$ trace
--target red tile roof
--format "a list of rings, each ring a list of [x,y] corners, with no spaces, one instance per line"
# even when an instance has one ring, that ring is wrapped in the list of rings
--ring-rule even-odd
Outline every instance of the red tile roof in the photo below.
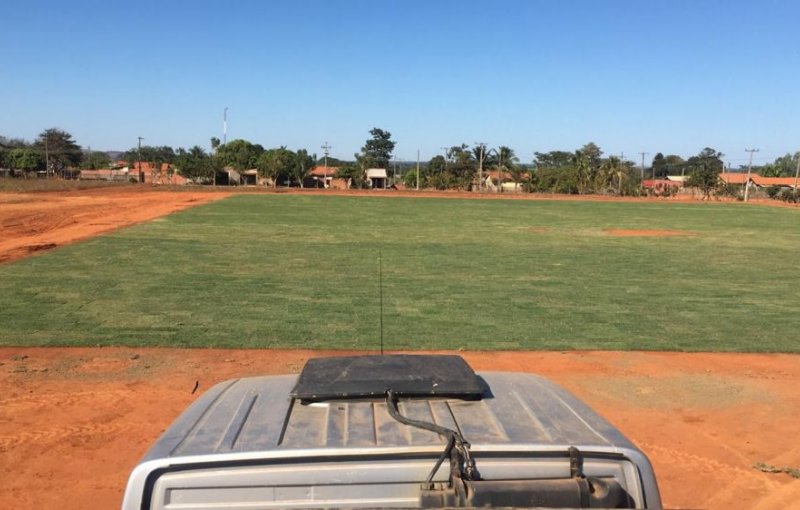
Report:
[[[316,166],[310,173],[311,176],[326,177],[324,176],[330,177],[334,177],[339,167],[334,167]]]
[[[745,173],[740,173],[724,172],[719,174],[720,179],[729,184],[738,184],[742,185],[746,182],[747,174]],[[755,177],[759,177],[758,174],[751,174],[751,178],[753,181]]]
[[[756,184],[760,186],[779,186],[794,187],[795,183],[795,177],[764,177],[758,176],[758,179],[753,179]]]
[[[792,177],[764,177],[756,173],[751,173],[751,181],[758,186],[773,186],[794,187],[795,183],[795,179]],[[720,177],[725,183],[732,184],[744,185],[747,173],[721,173]]]

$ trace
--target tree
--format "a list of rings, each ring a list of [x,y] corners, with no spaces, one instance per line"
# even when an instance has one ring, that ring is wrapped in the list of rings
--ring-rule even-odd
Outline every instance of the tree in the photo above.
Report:
[[[563,168],[571,166],[573,154],[565,151],[552,151],[545,153],[535,152],[534,164],[536,168],[547,168],[551,169],[556,168]]]
[[[606,192],[612,192],[622,196],[623,182],[626,176],[625,168],[621,159],[615,156],[611,156],[603,161],[596,177],[595,186],[595,191]]]
[[[265,150],[261,145],[252,143],[245,140],[238,139],[219,146],[216,150],[216,154],[223,166],[229,166],[239,171],[256,168],[258,159]]]
[[[707,147],[701,151],[698,155],[694,156],[687,161],[687,166],[691,169],[689,179],[687,179],[687,185],[699,188],[703,193],[703,199],[708,199],[712,191],[716,190],[719,185],[719,173],[723,170],[722,153]]]
[[[440,155],[436,155],[430,160],[426,166],[425,173],[427,175],[440,174],[445,171],[446,164],[444,156]]]
[[[579,194],[585,194],[591,190],[591,182],[593,176],[591,170],[590,161],[588,155],[579,150],[574,153],[572,164],[576,174]]]
[[[314,167],[316,162],[316,156],[309,155],[306,149],[300,149],[294,156],[294,160],[292,166],[292,176],[299,184],[301,188],[304,187],[303,181]]]
[[[216,163],[214,157],[208,154],[199,146],[195,145],[187,151],[182,148],[178,149],[177,155],[175,161],[175,165],[180,175],[198,182],[209,182],[213,179],[218,168]]]
[[[87,151],[85,154],[80,166],[83,169],[87,169],[94,170],[98,169],[109,168],[111,164],[111,160],[106,152],[96,151]]]
[[[273,181],[273,184],[276,188],[279,181],[291,179],[293,167],[296,163],[296,155],[284,146],[279,147],[281,148],[269,149],[261,153],[258,157],[255,165],[261,175]]]
[[[32,147],[19,147],[10,150],[6,158],[9,166],[14,169],[26,171],[34,171],[44,166],[44,161],[40,152]]]
[[[451,187],[456,187],[460,189],[468,189],[474,181],[478,166],[473,151],[469,150],[469,146],[463,143],[458,146],[453,146],[446,152],[450,161],[446,166],[446,170],[441,174],[432,176],[434,186],[438,189],[445,189]]]
[[[774,162],[764,165],[760,170],[761,175],[767,177],[777,177],[794,176],[796,171],[797,165],[800,158],[800,152],[797,152],[793,155],[788,153],[776,159]]]
[[[502,190],[503,174],[506,172],[512,173],[511,172],[519,161],[515,154],[514,150],[506,146],[500,146],[497,151],[497,160],[492,164],[498,173],[498,185],[500,190]],[[515,187],[518,182],[515,178]]]
[[[659,152],[654,158],[652,164],[652,169],[656,179],[661,179],[665,178],[669,175],[676,175],[681,173],[686,162],[680,156],[674,155],[665,156]]]
[[[395,145],[395,142],[391,140],[391,133],[378,128],[373,128],[370,132],[371,138],[367,140],[362,148],[360,153],[355,155],[358,165],[364,170],[371,168],[388,168]]]
[[[219,138],[215,137],[211,137],[210,139],[210,143],[212,151],[216,151],[221,144],[221,142]]]
[[[57,128],[50,128],[40,133],[34,145],[45,157],[45,161],[49,166],[45,171],[54,173],[61,172],[67,168],[74,168],[79,166],[83,156],[80,146],[72,139],[72,135],[65,131]]]
[[[353,188],[359,188],[363,187],[364,181],[364,172],[357,166],[353,164],[347,163],[339,166],[336,173],[337,178],[349,180]]]
[[[590,168],[595,170],[599,167],[601,163],[601,159],[603,152],[595,143],[589,142],[582,147],[579,152],[584,155],[588,162]]]

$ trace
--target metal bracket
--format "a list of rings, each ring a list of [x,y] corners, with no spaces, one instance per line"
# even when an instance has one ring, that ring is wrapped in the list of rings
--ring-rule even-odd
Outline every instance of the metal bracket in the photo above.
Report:
[[[583,469],[583,459],[579,450],[575,446],[570,446],[568,450],[570,458],[570,474],[571,478],[584,478]]]

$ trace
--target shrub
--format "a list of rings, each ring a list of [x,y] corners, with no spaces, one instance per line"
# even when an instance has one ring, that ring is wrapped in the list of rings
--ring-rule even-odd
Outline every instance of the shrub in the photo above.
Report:
[[[782,189],[777,193],[776,198],[785,202],[794,203],[798,203],[798,196],[793,189]]]

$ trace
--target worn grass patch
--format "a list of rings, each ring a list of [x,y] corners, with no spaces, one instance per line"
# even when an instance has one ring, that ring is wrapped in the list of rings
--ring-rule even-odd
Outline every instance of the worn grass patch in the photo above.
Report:
[[[378,250],[383,253],[384,335],[388,348],[549,349],[650,349],[659,350],[800,352],[800,269],[800,214],[796,210],[725,204],[703,204],[525,201],[278,195],[241,195],[0,267],[0,345],[134,345],[251,347],[378,348],[379,335]],[[614,237],[603,232],[608,229],[687,231],[696,235],[667,237]]]

